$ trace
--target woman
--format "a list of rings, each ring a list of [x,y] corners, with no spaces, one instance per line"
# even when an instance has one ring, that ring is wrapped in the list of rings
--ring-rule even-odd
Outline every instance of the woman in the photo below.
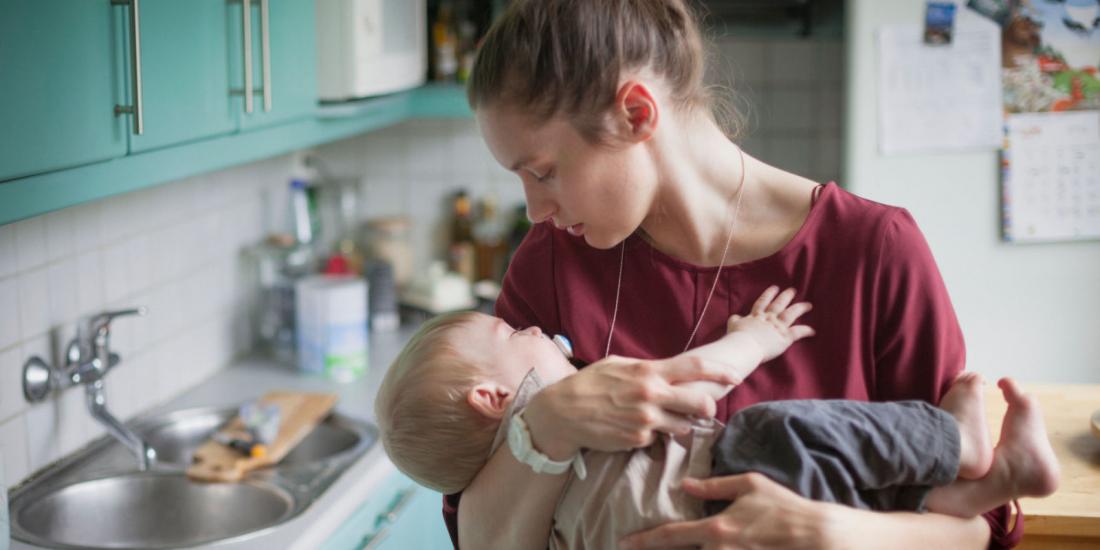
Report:
[[[609,355],[661,358],[719,338],[730,315],[745,312],[767,286],[791,287],[815,308],[805,319],[818,333],[764,366],[719,402],[674,384],[698,378],[729,382],[695,364],[669,360],[615,361],[590,368],[539,393],[522,413],[534,448],[552,460],[567,461],[583,447],[612,451],[649,445],[655,433],[685,431],[691,415],[713,415],[723,421],[734,411],[758,401],[800,398],[923,399],[935,404],[965,363],[962,336],[934,260],[914,221],[904,210],[877,204],[764,164],[741,151],[720,129],[703,83],[703,49],[694,18],[682,0],[516,0],[487,35],[472,74],[468,95],[492,155],[523,180],[529,216],[536,224],[512,260],[496,310],[509,324],[569,335],[577,358],[585,364]],[[693,523],[667,525],[626,540],[633,547],[697,546],[763,548],[855,547],[889,537],[892,547],[1011,547],[1021,534],[1007,531],[1008,507],[969,521],[934,514],[878,513],[805,500],[761,476],[749,475],[686,483],[684,489],[701,498],[737,500],[721,514]],[[518,496],[505,484],[490,485],[479,476],[462,495],[448,496],[444,512],[453,536],[470,548],[544,548],[551,515],[567,476],[536,473],[503,445],[486,466],[497,478],[522,480],[535,489]]]

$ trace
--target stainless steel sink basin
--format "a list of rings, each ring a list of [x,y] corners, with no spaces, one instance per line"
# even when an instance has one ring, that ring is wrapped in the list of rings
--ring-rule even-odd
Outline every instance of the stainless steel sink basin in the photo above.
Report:
[[[104,548],[168,548],[200,545],[230,538],[276,524],[291,516],[295,500],[289,492],[273,484],[253,481],[233,484],[205,484],[190,482],[184,474],[173,472],[142,472],[74,483],[58,488],[18,510],[12,520],[22,526],[32,543]]]
[[[330,415],[277,465],[250,473],[241,484],[208,484],[189,481],[184,473],[195,450],[236,413],[237,408],[204,408],[183,410],[137,420],[127,425],[155,449],[159,460],[152,472],[137,472],[131,452],[107,435],[35,476],[11,494],[11,530],[13,538],[39,546],[73,548],[163,548],[187,546],[211,546],[248,537],[292,519],[323,494],[348,466],[371,447],[378,437],[373,425],[336,413]]]
[[[238,410],[227,408],[201,408],[183,410],[138,421],[133,426],[134,431],[156,450],[158,459],[161,463],[185,467],[190,464],[194,451],[209,438],[211,434],[235,415]],[[280,466],[293,466],[314,463],[323,460],[335,458],[354,450],[367,439],[370,444],[375,438],[374,431],[365,426],[359,425],[340,415],[331,415],[322,422],[281,461]]]

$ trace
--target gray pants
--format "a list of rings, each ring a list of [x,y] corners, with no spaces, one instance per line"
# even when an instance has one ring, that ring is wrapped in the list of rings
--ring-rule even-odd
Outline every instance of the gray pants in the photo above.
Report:
[[[712,449],[714,461],[712,474],[716,476],[758,472],[807,498],[881,511],[924,511],[924,502],[932,488],[954,482],[959,470],[960,438],[957,423],[949,414],[925,402],[913,401],[874,403],[843,400],[793,400],[761,403],[743,409],[732,416]],[[726,508],[730,502],[712,501],[707,503],[707,512],[712,515]]]

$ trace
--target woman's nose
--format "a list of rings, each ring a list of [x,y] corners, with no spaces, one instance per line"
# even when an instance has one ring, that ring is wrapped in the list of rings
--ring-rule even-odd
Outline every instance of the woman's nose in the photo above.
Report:
[[[540,223],[549,219],[556,213],[556,207],[553,201],[544,190],[535,189],[538,184],[532,184],[524,182],[524,188],[527,210],[527,214],[532,223]]]
[[[523,330],[522,332],[529,335],[538,336],[542,334],[541,329],[537,326],[532,326]]]

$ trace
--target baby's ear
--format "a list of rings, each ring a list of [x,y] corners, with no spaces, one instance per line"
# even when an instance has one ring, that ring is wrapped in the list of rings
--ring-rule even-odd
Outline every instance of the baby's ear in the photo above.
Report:
[[[510,389],[495,383],[488,382],[475,385],[467,394],[467,402],[478,413],[489,418],[498,420],[502,419],[509,405],[514,397],[513,393]]]

